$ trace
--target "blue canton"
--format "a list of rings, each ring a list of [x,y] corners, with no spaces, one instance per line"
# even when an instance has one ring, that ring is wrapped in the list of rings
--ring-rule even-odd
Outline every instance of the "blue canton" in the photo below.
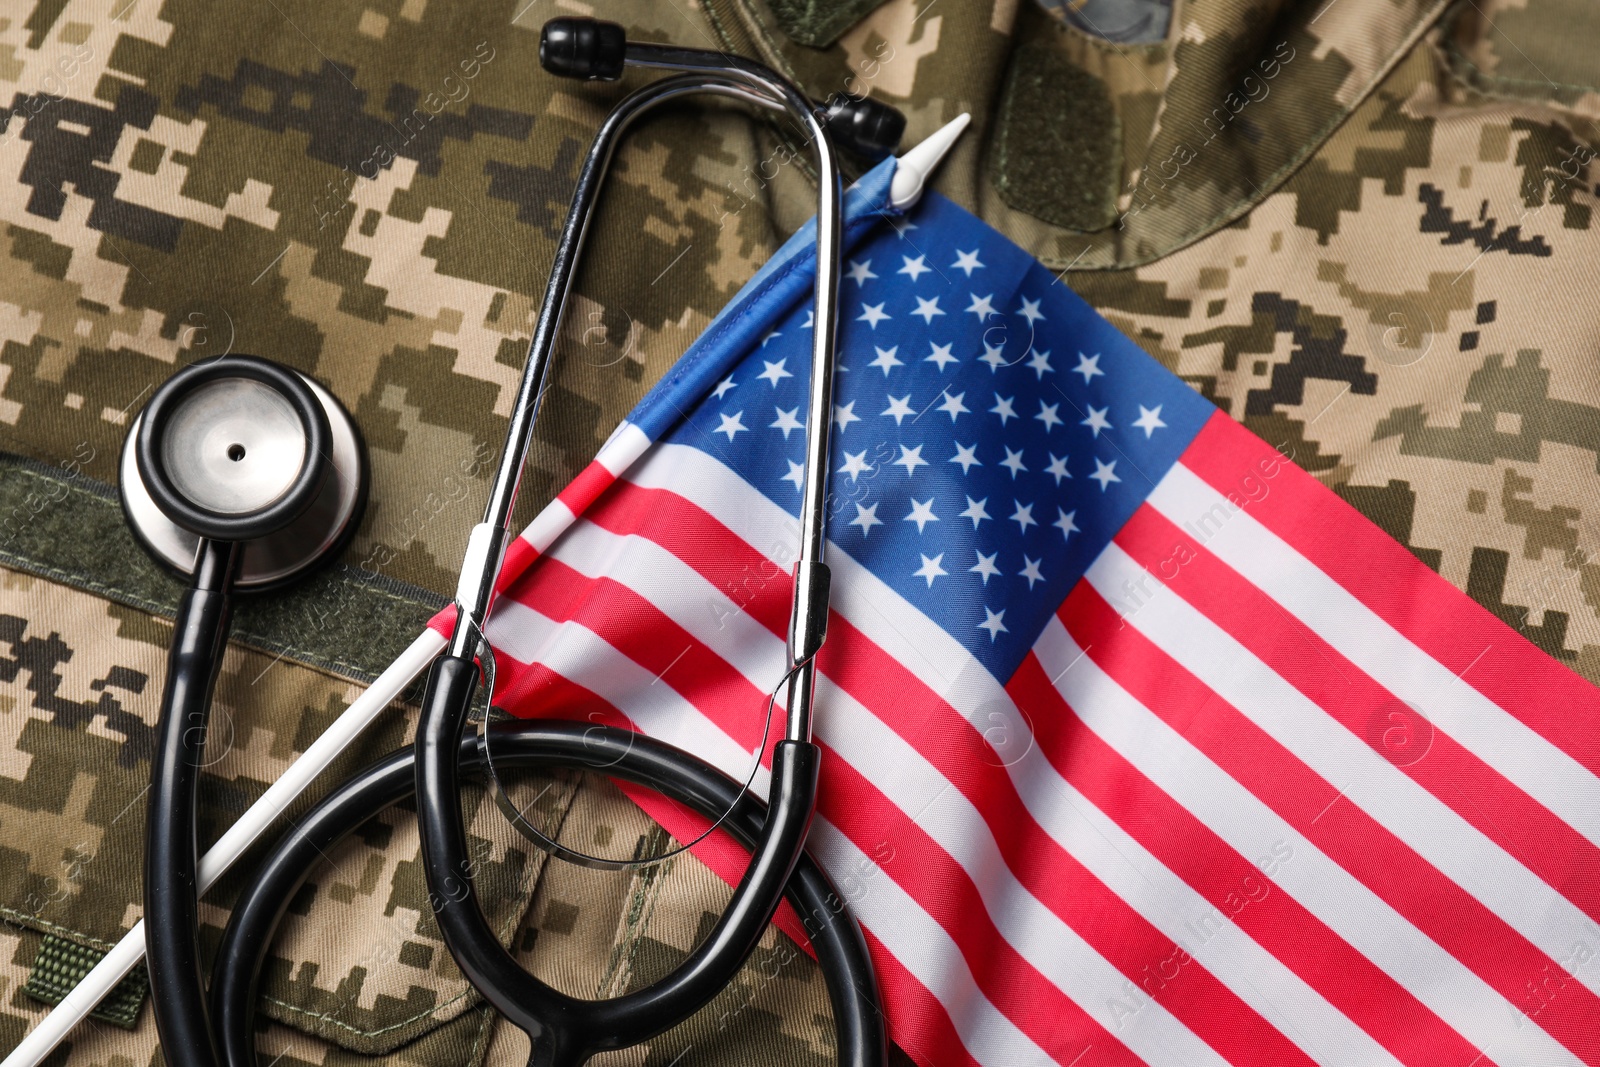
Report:
[[[840,362],[835,392],[829,533],[833,551],[845,551],[961,643],[1003,683],[1012,675],[1073,586],[1191,441],[1215,408],[1127,339],[1033,258],[966,211],[934,193],[908,218],[880,228],[848,255],[841,291]],[[664,439],[710,452],[792,515],[798,513],[812,314],[808,295]]]

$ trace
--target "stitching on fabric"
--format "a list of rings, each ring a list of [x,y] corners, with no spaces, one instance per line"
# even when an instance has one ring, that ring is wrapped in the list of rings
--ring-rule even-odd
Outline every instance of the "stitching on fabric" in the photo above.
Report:
[[[24,555],[6,547],[0,550],[0,563],[26,570],[40,576],[91,592],[167,619],[173,618],[173,609],[166,604],[148,599],[127,589],[79,571],[69,570],[34,556]],[[321,666],[328,674],[338,669],[365,679],[370,675],[369,667],[343,655],[316,655],[298,643],[285,642],[280,646],[283,654],[310,661],[309,666]],[[11,468],[13,474],[40,484],[64,487],[69,493],[88,498],[92,504],[103,507],[110,502],[87,487],[56,479],[45,473],[21,465]],[[378,598],[408,607],[436,612],[437,607],[376,585],[345,580],[351,585]],[[249,640],[250,636],[262,639],[263,635],[246,635],[239,642],[257,651],[278,652],[279,648],[269,648]]]
[[[1400,62],[1412,52],[1423,35],[1430,30],[1454,0],[1437,0],[1433,10],[1422,15],[1413,29],[1395,50],[1386,63],[1379,67],[1349,108],[1336,115],[1307,142],[1300,152],[1270,174],[1260,185],[1264,190],[1259,197],[1252,197],[1222,209],[1173,240],[1170,246],[1148,257],[1117,261],[1101,266],[1084,266],[1081,271],[1105,272],[1135,268],[1157,262],[1206,237],[1226,223],[1234,221],[1262,203],[1280,181],[1303,164],[1321,148],[1334,129],[1343,124]],[[1061,258],[1036,256],[1040,263],[1051,269],[1065,268],[1072,262]]]
[[[61,935],[70,935],[70,938],[87,947],[102,951],[108,951],[114,947],[113,943],[105,941],[86,933],[50,921],[37,916],[32,916],[6,906],[0,906],[0,915],[27,929]]]
[[[1449,56],[1470,68],[1474,75],[1487,85],[1522,85],[1568,89],[1586,92],[1600,92],[1600,87],[1584,84],[1556,82],[1547,79],[1516,78],[1490,73],[1474,62],[1459,46],[1454,40],[1446,40],[1444,44],[1446,52]],[[1464,81],[1471,88],[1486,92],[1482,85],[1472,85]]]

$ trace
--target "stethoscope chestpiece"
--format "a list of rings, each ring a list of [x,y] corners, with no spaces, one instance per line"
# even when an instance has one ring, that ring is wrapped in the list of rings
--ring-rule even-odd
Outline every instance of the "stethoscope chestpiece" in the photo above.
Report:
[[[323,387],[296,372],[255,356],[232,355],[185,367],[161,386],[130,428],[120,460],[122,506],[137,537],[158,562],[181,575],[191,573],[200,539],[244,544],[242,571],[234,585],[241,590],[259,590],[284,585],[333,557],[356,528],[366,495],[365,453],[351,417]]]

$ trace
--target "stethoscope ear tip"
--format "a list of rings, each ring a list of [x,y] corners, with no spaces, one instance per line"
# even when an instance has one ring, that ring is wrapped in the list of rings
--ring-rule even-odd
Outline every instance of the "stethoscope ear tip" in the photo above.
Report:
[[[540,64],[549,73],[566,78],[613,81],[621,78],[625,64],[627,42],[625,29],[618,24],[590,18],[563,17],[548,20],[542,29],[539,51]]]
[[[121,505],[138,540],[166,569],[185,575],[192,572],[201,539],[243,544],[243,566],[236,589],[278,588],[331,559],[354,532],[366,499],[367,468],[361,438],[348,413],[324,388],[299,373],[258,357],[235,355],[183,368],[159,388],[130,427],[121,455],[119,475]]]

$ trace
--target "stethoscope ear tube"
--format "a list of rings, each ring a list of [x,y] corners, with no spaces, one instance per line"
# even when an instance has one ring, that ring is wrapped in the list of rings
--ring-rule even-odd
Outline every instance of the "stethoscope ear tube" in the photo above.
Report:
[[[253,1020],[259,974],[277,926],[303,881],[338,842],[382,810],[414,793],[416,752],[409,747],[376,762],[345,781],[286,832],[237,900],[218,952],[210,997],[227,1067],[254,1067]],[[742,793],[740,784],[699,759],[662,742],[619,729],[565,721],[528,721],[489,728],[507,766],[553,769],[600,758],[614,777],[645,786],[710,818],[733,808],[723,826],[747,849],[759,842],[769,815],[761,801]],[[888,1042],[872,964],[860,930],[845,908],[843,897],[809,856],[802,855],[783,890],[804,924],[826,982],[834,1017],[839,1063],[845,1067],[885,1067]],[[460,742],[453,762],[466,769],[480,766],[484,740],[474,735]],[[530,1067],[564,1063],[547,1051],[535,1048]]]

